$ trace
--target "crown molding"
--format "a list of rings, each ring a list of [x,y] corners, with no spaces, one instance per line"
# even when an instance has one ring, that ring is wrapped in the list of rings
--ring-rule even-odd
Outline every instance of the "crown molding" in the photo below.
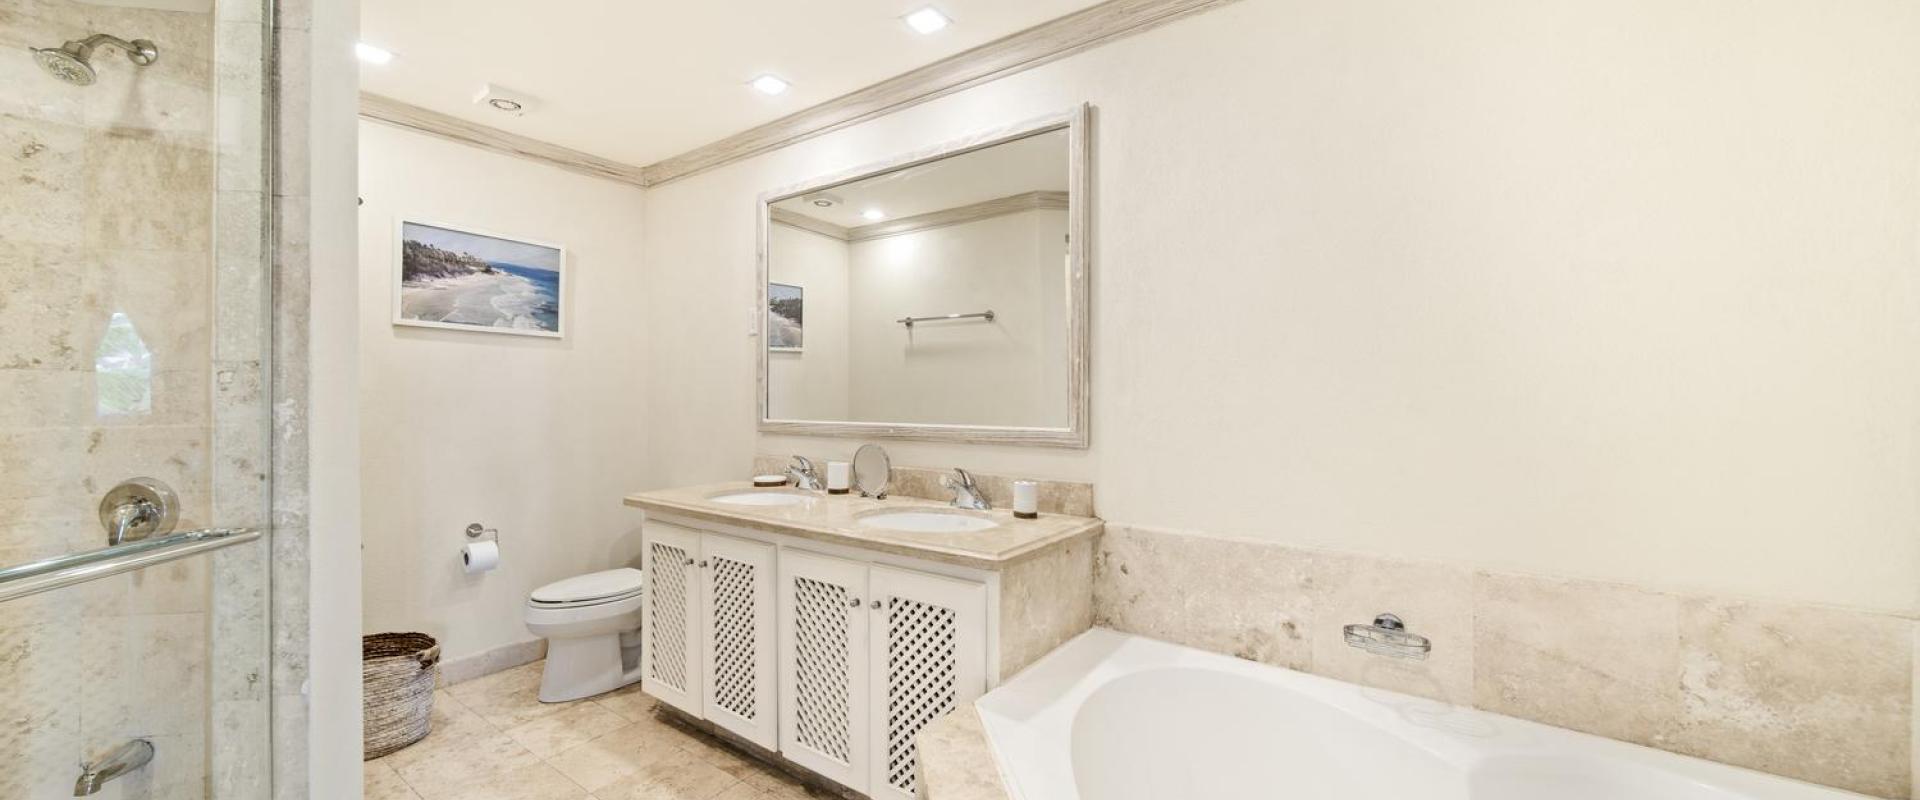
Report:
[[[1112,0],[1021,31],[723,139],[644,167],[645,184],[654,186],[696,174],[865,121],[977,85],[1028,70],[1081,51],[1194,14],[1234,2],[1230,0]]]
[[[500,153],[529,159],[574,172],[644,187],[643,168],[516,134],[375,94],[362,92],[360,96],[359,115],[364,118],[424,133]]]
[[[1034,191],[883,222],[847,228],[797,212],[770,206],[770,216],[773,223],[804,230],[848,242],[856,242],[960,224],[1032,210],[1044,209],[1067,210],[1070,206],[1068,193],[1064,191]]]
[[[873,224],[858,226],[848,229],[848,241],[856,242],[960,224],[1037,209],[1050,209],[1065,210],[1069,208],[1069,197],[1066,191],[1035,191]]]
[[[645,167],[628,164],[513,133],[371,93],[361,93],[359,116],[500,153],[527,158],[579,173],[646,187],[663,184],[745,159],[1026,70],[1194,14],[1229,4],[1236,0],[1110,0],[974,48]]]
[[[848,228],[800,213],[779,208],[770,208],[771,222],[818,234],[846,242],[850,237]]]

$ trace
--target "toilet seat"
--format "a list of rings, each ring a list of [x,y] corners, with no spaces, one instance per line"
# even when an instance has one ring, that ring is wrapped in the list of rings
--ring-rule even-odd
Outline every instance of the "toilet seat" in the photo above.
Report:
[[[639,597],[643,592],[639,588],[630,592],[596,599],[553,602],[530,599],[528,603],[530,608],[549,609],[581,608],[615,603]]]
[[[620,568],[577,576],[552,583],[535,590],[529,598],[529,606],[539,608],[577,608],[618,602],[638,596],[643,590],[644,574],[635,568]]]

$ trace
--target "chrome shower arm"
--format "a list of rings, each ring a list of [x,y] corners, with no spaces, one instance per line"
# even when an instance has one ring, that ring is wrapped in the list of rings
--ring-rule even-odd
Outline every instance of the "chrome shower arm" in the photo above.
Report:
[[[87,58],[101,45],[110,45],[123,51],[131,61],[137,65],[144,66],[154,63],[158,56],[157,45],[150,40],[144,39],[126,40],[116,36],[102,33],[89,36],[82,40],[67,42],[66,49],[83,59]]]

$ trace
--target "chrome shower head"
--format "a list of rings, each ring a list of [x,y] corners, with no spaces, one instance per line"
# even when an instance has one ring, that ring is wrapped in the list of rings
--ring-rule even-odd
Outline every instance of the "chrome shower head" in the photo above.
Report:
[[[84,57],[63,48],[33,48],[34,58],[41,68],[56,78],[74,85],[85,86],[93,84],[96,79],[96,73]]]
[[[52,76],[70,84],[85,86],[93,84],[98,76],[89,61],[96,48],[103,44],[115,47],[125,52],[131,62],[139,66],[146,66],[155,62],[159,54],[157,47],[151,40],[139,39],[129,41],[105,34],[96,34],[81,40],[69,41],[58,48],[32,48],[37,63]]]

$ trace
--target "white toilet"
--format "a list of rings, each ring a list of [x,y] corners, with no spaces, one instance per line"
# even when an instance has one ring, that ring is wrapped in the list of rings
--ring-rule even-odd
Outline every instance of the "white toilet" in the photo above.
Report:
[[[640,680],[640,638],[643,573],[633,568],[619,568],[568,578],[536,589],[527,603],[526,624],[531,632],[548,640],[548,650],[539,695],[542,702],[561,702],[600,694]]]

